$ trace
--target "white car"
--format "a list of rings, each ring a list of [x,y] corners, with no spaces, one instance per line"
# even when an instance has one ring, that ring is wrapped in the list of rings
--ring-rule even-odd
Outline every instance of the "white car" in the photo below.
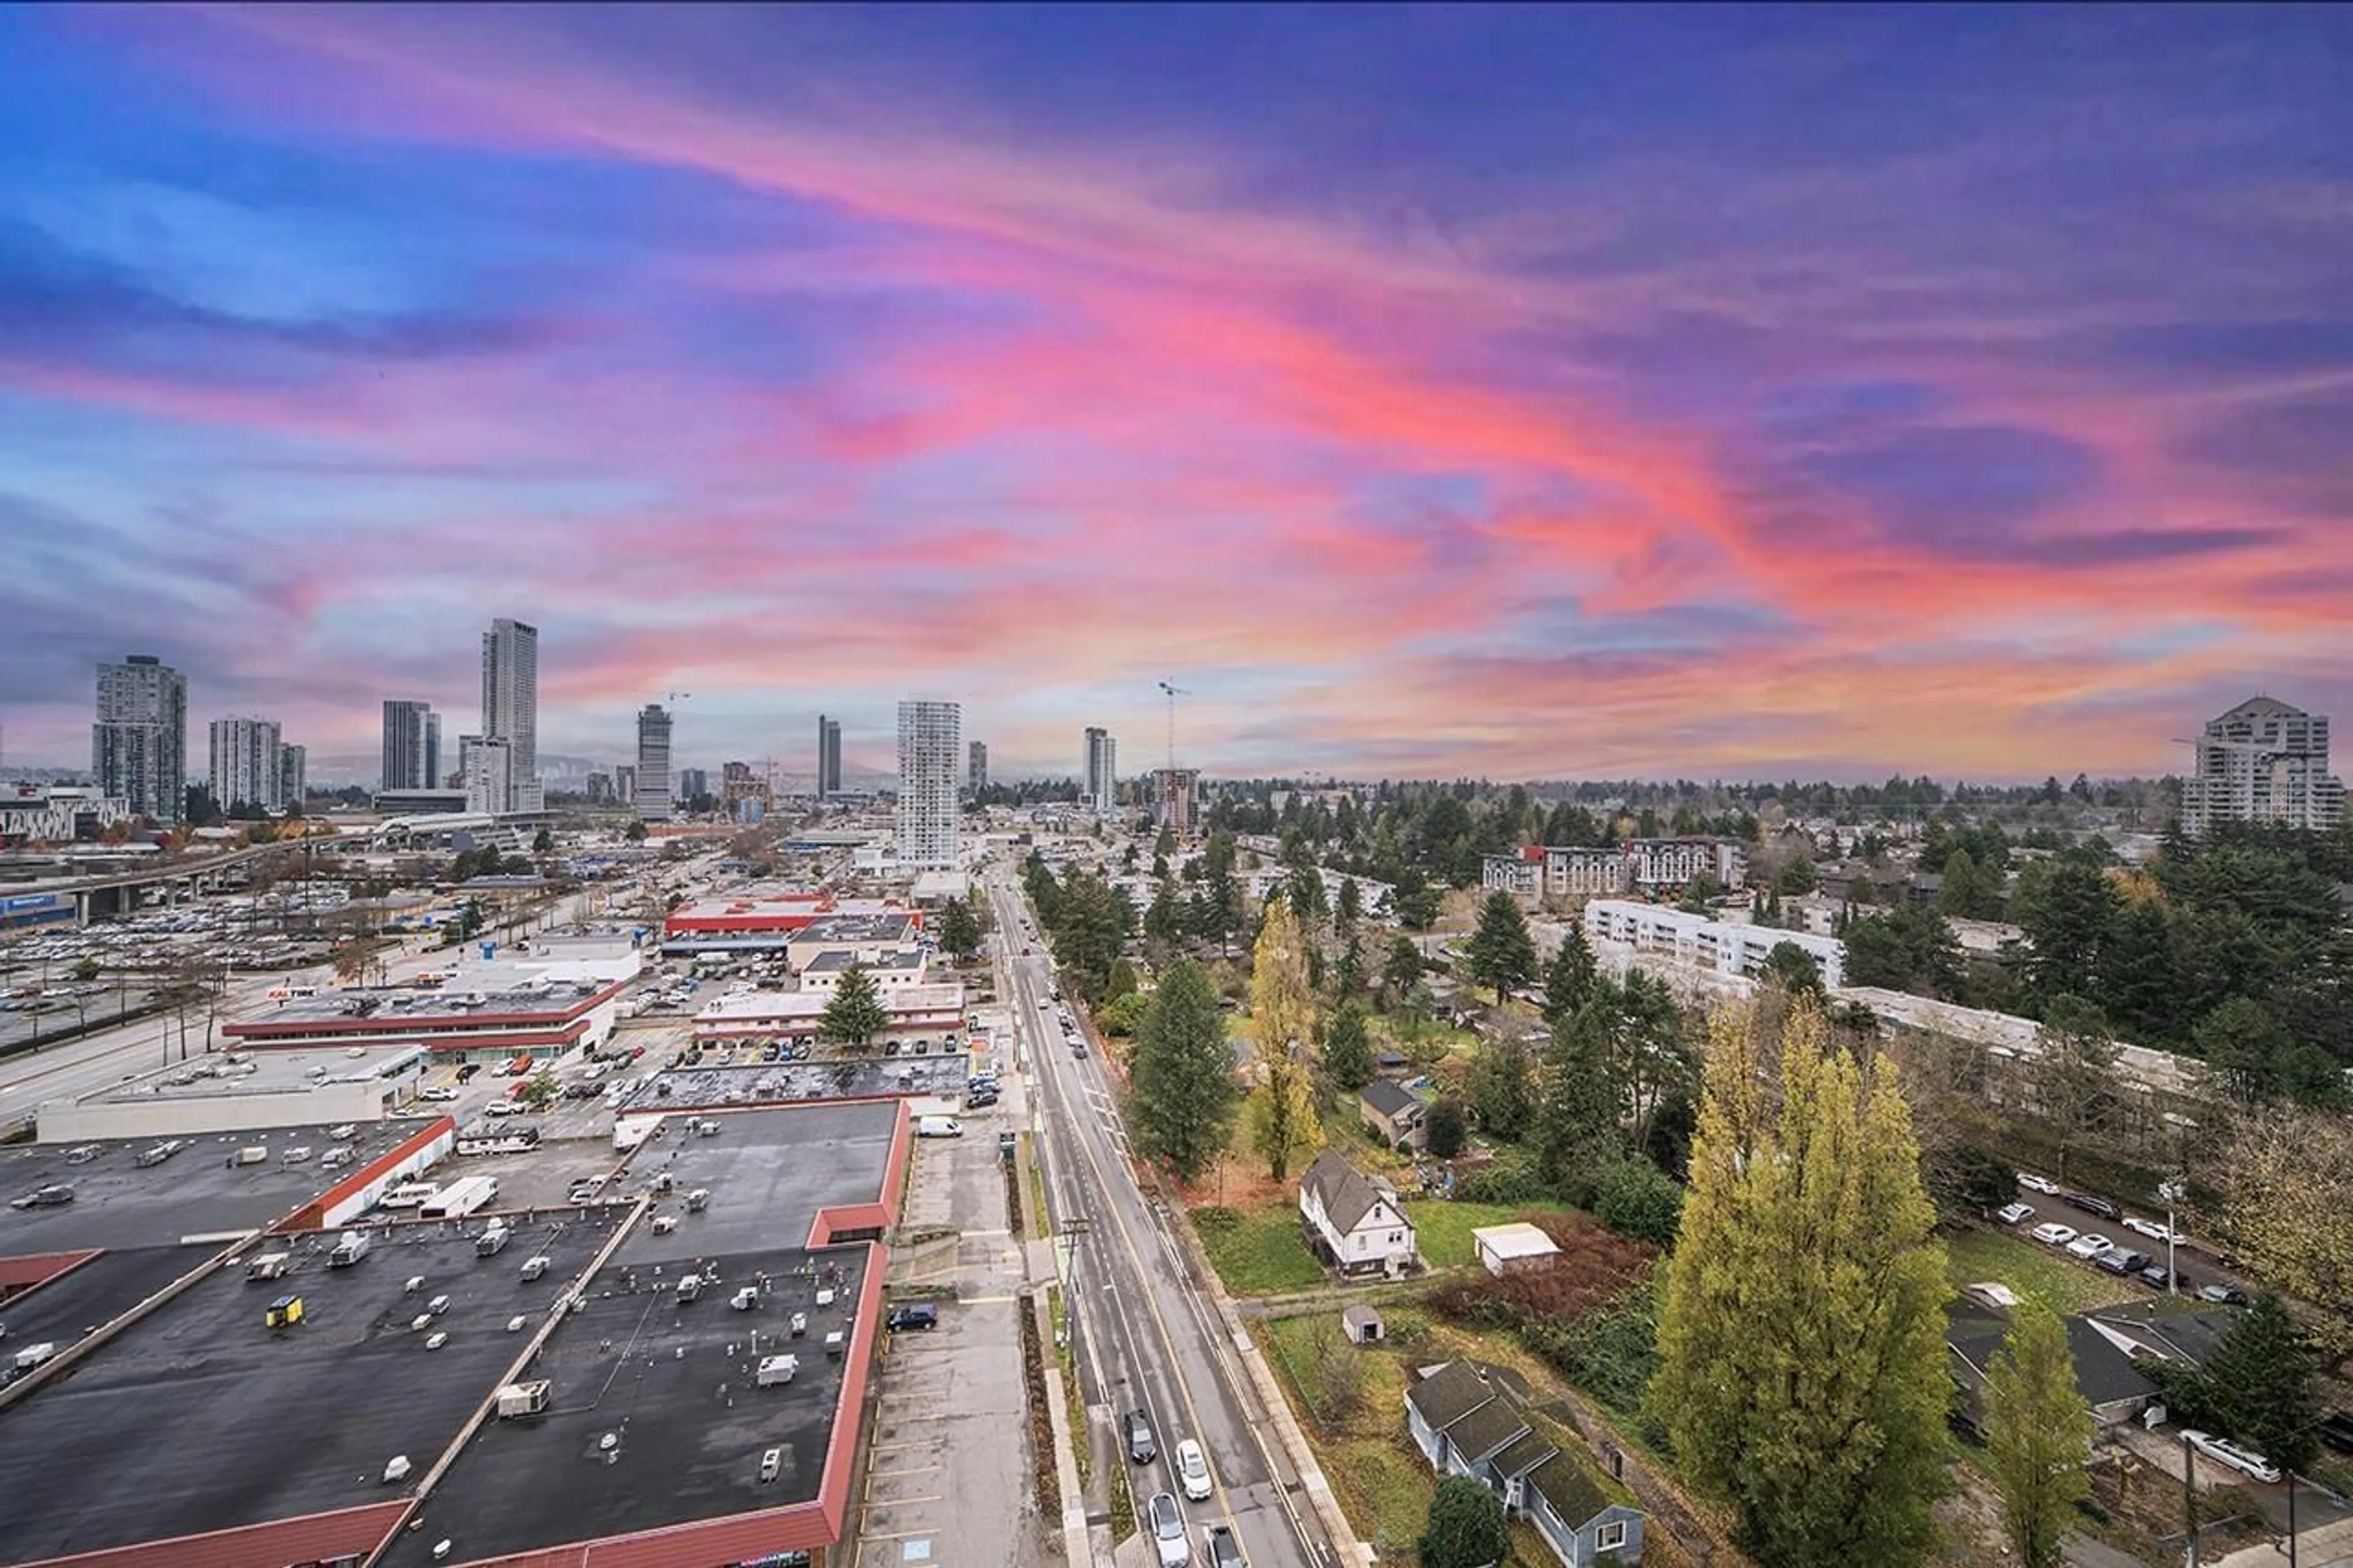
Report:
[[[1995,1218],[2005,1226],[2018,1226],[2031,1217],[2037,1212],[2033,1207],[2022,1203],[2013,1203],[1996,1212]]]
[[[2282,1471],[2265,1458],[2240,1446],[2200,1431],[2185,1429],[2181,1436],[2197,1451],[2213,1460],[2265,1483],[2277,1483],[2282,1478]]]
[[[1191,1558],[1190,1543],[1179,1505],[1173,1495],[1164,1491],[1154,1495],[1148,1503],[1147,1515],[1154,1537],[1160,1568],[1189,1568]]]
[[[2127,1217],[2122,1223],[2126,1228],[2158,1241],[2173,1241],[2177,1246],[2186,1241],[2188,1237],[2159,1222],[2135,1217]]]
[[[460,1097],[458,1089],[443,1086],[424,1088],[419,1093],[420,1100],[436,1102],[455,1101]]]
[[[2116,1245],[2112,1239],[2097,1233],[2084,1233],[2064,1247],[2069,1255],[2090,1260],[2109,1250]]]
[[[2077,1233],[2070,1226],[2055,1222],[2050,1222],[2037,1226],[2030,1233],[2032,1238],[2046,1245],[2063,1246],[2073,1240]]]
[[[1206,1501],[1211,1498],[1213,1489],[1210,1471],[1203,1450],[1197,1441],[1186,1438],[1177,1445],[1175,1457],[1175,1468],[1186,1498],[1190,1500]]]
[[[2021,1188],[2048,1195],[2056,1195],[2061,1190],[2059,1184],[2049,1178],[2027,1172],[2017,1172],[2016,1176],[2017,1185]]]

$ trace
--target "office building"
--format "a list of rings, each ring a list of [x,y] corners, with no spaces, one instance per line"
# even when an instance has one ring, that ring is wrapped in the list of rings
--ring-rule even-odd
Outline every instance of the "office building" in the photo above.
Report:
[[[2344,820],[2344,785],[2329,773],[2328,720],[2259,695],[2210,721],[2193,742],[2194,764],[2183,785],[2181,824],[2184,833],[2196,836],[2222,822],[2261,823],[2310,830],[2332,829]]]
[[[281,739],[280,724],[273,721],[252,718],[228,718],[213,721],[209,726],[209,787],[216,807],[225,813],[240,806],[276,811],[280,798]]]
[[[961,754],[959,704],[944,700],[915,699],[901,701],[898,710],[899,793],[897,804],[897,853],[901,863],[918,868],[953,868],[957,863],[957,773]]]
[[[1168,828],[1181,838],[1192,836],[1196,827],[1198,771],[1187,768],[1165,768],[1155,772],[1156,812],[1159,826]]]
[[[680,770],[677,799],[681,803],[691,802],[711,795],[710,779],[707,769],[694,768]]]
[[[181,673],[150,655],[131,655],[123,662],[97,665],[91,773],[99,795],[122,798],[131,814],[176,825],[185,816],[186,777],[186,683]]]
[[[839,721],[821,714],[818,721],[816,796],[822,801],[839,793],[841,788],[840,731]]]
[[[385,700],[383,703],[381,788],[391,791],[438,788],[443,783],[439,742],[439,719],[427,702],[406,700]]]
[[[514,809],[513,755],[511,742],[505,737],[468,735],[461,738],[461,758],[467,798],[467,811],[480,815],[501,815]]]
[[[615,768],[613,775],[614,795],[617,804],[633,807],[637,791],[637,768],[632,764],[620,764]]]
[[[503,812],[540,810],[542,795],[536,762],[537,627],[508,618],[498,618],[481,638],[482,738],[506,742],[509,779],[507,798],[493,809]]]
[[[1115,741],[1108,731],[1099,727],[1088,727],[1084,732],[1083,776],[1083,801],[1100,814],[1110,815],[1115,808]]]
[[[969,742],[967,750],[967,788],[976,795],[988,787],[988,750],[985,742],[976,740]]]
[[[280,809],[298,810],[303,805],[307,792],[307,745],[285,743],[280,746]]]
[[[586,796],[589,805],[610,805],[615,801],[614,777],[609,772],[593,771],[588,773],[586,781]]]
[[[649,822],[667,822],[671,818],[673,808],[670,763],[671,715],[660,705],[649,703],[639,711],[637,723],[638,742],[633,803],[640,819]]]

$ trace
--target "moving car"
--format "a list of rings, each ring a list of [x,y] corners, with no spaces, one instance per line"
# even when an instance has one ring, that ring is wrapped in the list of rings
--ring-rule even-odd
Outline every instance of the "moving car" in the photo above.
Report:
[[[2151,1260],[2147,1254],[2118,1246],[2099,1254],[2093,1261],[2103,1269],[2120,1276],[2136,1275],[2151,1265]]]
[[[2171,1241],[2179,1246],[2189,1238],[2162,1223],[2137,1217],[2127,1217],[2121,1222],[2126,1228],[2158,1241]]]
[[[1995,1219],[2005,1226],[2016,1226],[2033,1216],[2036,1211],[2032,1206],[2022,1203],[2012,1203],[1997,1211]]]
[[[1148,1505],[1147,1515],[1155,1541],[1160,1568],[1189,1568],[1191,1553],[1184,1519],[1176,1498],[1167,1491],[1154,1494]]]
[[[2241,1306],[2250,1305],[2250,1299],[2244,1290],[2235,1286],[2218,1283],[2202,1287],[2198,1293],[2200,1300],[2211,1303]]]
[[[2320,1423],[2316,1430],[2323,1442],[2328,1447],[2341,1453],[2353,1454],[2353,1413],[2339,1411],[2329,1414]]]
[[[1204,1451],[1197,1441],[1188,1438],[1179,1442],[1175,1456],[1175,1468],[1186,1499],[1201,1502],[1209,1500],[1213,1491],[1212,1479]]]
[[[2063,1246],[2075,1239],[2076,1233],[2072,1227],[2056,1222],[2049,1222],[2035,1227],[2030,1234],[2034,1240],[2052,1246]]]
[[[2048,1195],[2057,1195],[2061,1190],[2058,1184],[2049,1178],[2027,1172],[2017,1172],[2016,1182],[2020,1188]]]
[[[2279,1468],[2259,1454],[2226,1440],[2197,1430],[2185,1429],[2180,1436],[2198,1452],[2213,1460],[2265,1483],[2276,1483],[2283,1478]]]
[[[1147,1465],[1157,1457],[1156,1441],[1146,1411],[1139,1408],[1128,1413],[1123,1420],[1128,1455],[1132,1462]]]
[[[1205,1543],[1208,1550],[1209,1568],[1248,1568],[1232,1528],[1225,1524],[1213,1524],[1205,1531]]]
[[[2070,1255],[2089,1260],[2112,1248],[2115,1245],[2112,1239],[2097,1233],[2082,1233],[2072,1242],[2065,1244],[2065,1249]]]
[[[455,1088],[444,1086],[432,1086],[419,1091],[419,1099],[426,1101],[438,1102],[454,1101],[459,1098],[459,1091]]]

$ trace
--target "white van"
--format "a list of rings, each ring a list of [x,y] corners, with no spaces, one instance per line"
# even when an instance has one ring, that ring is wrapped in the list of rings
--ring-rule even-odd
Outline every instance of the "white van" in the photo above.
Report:
[[[927,1115],[918,1119],[916,1132],[920,1138],[939,1138],[960,1137],[962,1130],[959,1122],[955,1118],[943,1115]]]

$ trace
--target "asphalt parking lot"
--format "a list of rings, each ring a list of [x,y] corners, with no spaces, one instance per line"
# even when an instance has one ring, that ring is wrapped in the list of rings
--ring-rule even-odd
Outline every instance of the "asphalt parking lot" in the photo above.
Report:
[[[912,1564],[984,1565],[1044,1561],[1045,1531],[1036,1514],[1028,1482],[1027,1417],[1018,1331],[1025,1254],[1009,1231],[996,1141],[999,1125],[1011,1126],[1002,1109],[963,1117],[964,1137],[918,1141],[902,1226],[908,1234],[944,1229],[955,1233],[893,1262],[892,1284],[953,1288],[954,1300],[941,1300],[937,1329],[891,1335],[882,1365],[864,1493],[856,1530],[856,1568]]]

